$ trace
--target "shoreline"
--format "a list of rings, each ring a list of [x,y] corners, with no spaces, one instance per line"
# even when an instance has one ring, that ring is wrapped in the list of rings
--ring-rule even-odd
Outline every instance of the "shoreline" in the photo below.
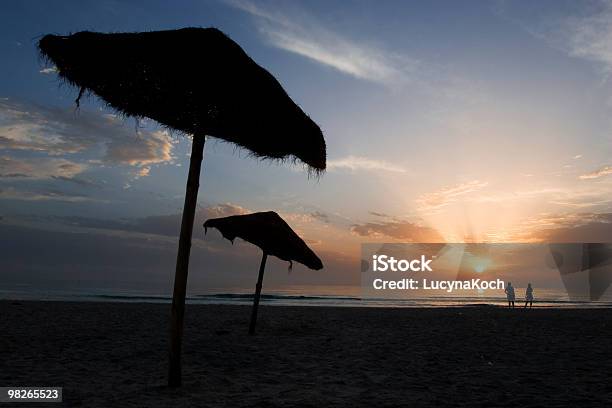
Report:
[[[260,304],[264,306],[277,307],[295,307],[367,309],[450,309],[473,308],[485,308],[508,309],[507,301],[501,298],[494,303],[490,302],[477,303],[472,300],[461,301],[461,299],[446,299],[436,304],[430,304],[408,303],[416,301],[412,299],[365,299],[349,298],[347,303],[341,302],[330,304],[302,301],[289,302],[275,299],[271,300],[262,297]],[[77,297],[56,297],[42,298],[8,297],[0,298],[0,302],[35,302],[71,303],[127,304],[152,305],[171,305],[172,301],[170,297],[165,298],[141,296],[114,296],[85,295]],[[556,310],[587,310],[612,309],[612,302],[568,301],[548,301],[534,301],[531,309]],[[241,300],[204,300],[200,298],[187,298],[185,303],[193,306],[237,306],[252,307],[252,295],[241,294]],[[524,309],[524,300],[516,300],[514,309]],[[326,300],[325,296],[319,298]],[[337,299],[333,297],[329,300]]]

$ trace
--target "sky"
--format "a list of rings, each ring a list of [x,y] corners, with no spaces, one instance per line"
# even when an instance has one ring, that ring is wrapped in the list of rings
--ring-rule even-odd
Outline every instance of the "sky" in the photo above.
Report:
[[[74,101],[79,91],[59,82],[55,69],[39,58],[35,44],[44,33],[65,34],[79,31],[124,32],[215,26],[237,41],[255,61],[272,73],[293,99],[322,128],[327,142],[328,170],[321,178],[311,178],[301,165],[261,161],[223,141],[209,138],[205,148],[189,284],[190,292],[251,288],[260,256],[257,249],[243,242],[230,243],[211,230],[206,237],[201,226],[206,218],[268,210],[277,210],[321,257],[326,268],[317,272],[298,266],[289,274],[286,263],[272,259],[266,287],[292,289],[311,285],[331,289],[359,285],[360,244],[370,242],[612,242],[612,1],[463,1],[392,2],[388,1],[285,1],[211,0],[164,2],[86,0],[52,2],[24,0],[0,5],[0,273],[6,285],[19,288],[102,288],[170,292],[190,149],[189,137],[168,132],[149,120],[138,122],[118,116],[93,95],[85,99],[77,111]]]

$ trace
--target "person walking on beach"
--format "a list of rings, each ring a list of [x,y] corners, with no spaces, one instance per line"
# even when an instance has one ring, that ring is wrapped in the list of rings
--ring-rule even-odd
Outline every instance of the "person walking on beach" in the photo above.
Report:
[[[515,299],[515,293],[514,288],[511,283],[512,282],[508,282],[508,283],[504,291],[505,291],[506,295],[507,295],[508,305],[509,308],[514,308],[515,304],[514,305]]]
[[[524,308],[527,308],[527,304],[529,303],[529,308],[532,308],[533,300],[533,289],[531,283],[528,283],[528,285],[526,289],[525,301],[525,305]]]

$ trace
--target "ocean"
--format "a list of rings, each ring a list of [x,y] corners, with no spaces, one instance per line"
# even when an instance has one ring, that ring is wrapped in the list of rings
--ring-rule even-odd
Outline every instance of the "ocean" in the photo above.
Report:
[[[359,287],[353,288],[342,287],[335,291],[333,286],[315,290],[294,289],[270,291],[262,294],[260,303],[264,305],[279,306],[358,307],[389,307],[393,308],[444,307],[505,307],[507,303],[503,294],[495,295],[491,294],[457,295],[449,295],[445,294],[399,298],[381,298],[361,296]],[[25,288],[21,289],[0,290],[0,300],[24,300],[105,302],[152,303],[172,303],[172,294],[143,293],[135,291],[121,291],[102,289],[74,290],[70,291],[58,290],[36,290]],[[605,308],[612,307],[612,296],[606,296],[596,301],[585,299],[570,298],[565,291],[557,289],[540,289],[535,292],[534,308]],[[247,290],[238,290],[203,293],[190,293],[187,298],[187,304],[213,304],[248,305],[252,303],[253,295]],[[523,307],[524,299],[517,295],[516,307]],[[523,293],[525,289],[517,288],[517,294]]]

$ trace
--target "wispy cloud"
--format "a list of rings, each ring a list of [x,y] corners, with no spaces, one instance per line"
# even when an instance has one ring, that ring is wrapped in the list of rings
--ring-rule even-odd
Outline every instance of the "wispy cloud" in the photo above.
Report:
[[[97,157],[92,162],[128,165],[136,167],[148,167],[152,165],[171,162],[174,143],[167,131],[152,131],[142,130],[138,134],[114,115],[85,111],[75,113],[73,109],[65,109],[34,104],[26,104],[11,100],[0,100],[0,150],[14,150],[45,153],[51,156],[63,156],[84,153]]]
[[[315,18],[302,10],[290,14],[284,11],[286,7],[271,7],[245,0],[227,0],[228,4],[253,16],[260,32],[271,45],[302,56],[357,78],[385,84],[396,84],[407,79],[411,72],[417,70],[420,64],[418,60],[395,54],[381,48],[357,42],[344,37],[326,28]]]
[[[473,201],[481,203],[492,203],[507,202],[523,200],[531,200],[540,197],[565,197],[573,191],[564,188],[556,187],[545,187],[540,188],[521,190],[498,191],[493,193],[485,194],[480,194],[474,197]]]
[[[482,192],[471,195],[467,201],[484,204],[513,203],[513,205],[520,205],[519,202],[530,203],[544,203],[571,208],[604,207],[611,202],[609,188],[599,185],[593,186],[586,183],[575,186],[543,186],[539,188],[495,191],[491,192]]]
[[[600,213],[584,212],[582,213],[552,214],[541,214],[524,221],[518,225],[516,229],[510,232],[509,236],[511,240],[519,242],[568,242],[572,243],[577,242],[612,242],[612,228],[609,227],[612,223],[612,214],[608,213]]]
[[[387,218],[391,218],[391,216],[385,213],[383,213],[375,211],[369,211],[368,213],[376,217]]]
[[[611,175],[612,173],[612,166],[605,166],[601,168],[589,173],[584,174],[579,176],[579,178],[583,180],[592,179],[596,179],[607,175]]]
[[[84,171],[87,167],[86,165],[70,161],[65,159],[53,158],[19,159],[13,158],[9,156],[0,156],[0,178],[22,178],[39,179],[52,178],[71,179],[76,175]]]
[[[567,20],[564,28],[568,34],[568,51],[571,56],[587,59],[602,64],[607,75],[612,74],[612,1],[608,0],[598,1],[596,9],[592,14],[582,17],[574,17]]]
[[[0,188],[0,199],[27,201],[52,201],[75,202],[79,202],[98,201],[82,195],[75,195],[56,190],[35,191],[31,191],[16,189],[12,186],[7,188]]]
[[[317,210],[317,211],[310,213],[310,216],[314,218],[315,219],[327,224],[330,223],[330,218],[328,214]]]
[[[542,14],[533,2],[511,2],[503,1],[495,10],[499,15],[508,19],[536,38],[544,42],[551,47],[563,52],[572,57],[584,59],[600,65],[606,77],[612,74],[612,0],[595,0],[588,2],[576,3],[577,7],[567,9],[562,7]],[[571,10],[571,14],[567,14],[567,10]]]
[[[74,227],[92,229],[121,231],[142,233],[151,236],[155,235],[160,236],[179,237],[182,214],[177,213],[173,214],[148,216],[134,219],[123,218],[115,221],[75,216],[63,217],[63,221]],[[251,212],[251,211],[239,205],[231,203],[220,203],[220,204],[198,208],[195,215],[196,220],[195,225],[202,225],[204,221],[210,218],[224,217],[232,215],[239,215]]]
[[[56,65],[51,67],[47,67],[40,70],[39,72],[43,74],[52,74],[58,72]]]
[[[45,216],[5,216],[0,222],[0,242],[11,242],[11,250],[2,253],[3,276],[3,282],[23,282],[24,276],[42,279],[51,275],[57,279],[69,281],[81,276],[83,270],[89,271],[83,285],[96,285],[101,282],[128,287],[138,281],[139,286],[162,292],[167,285],[167,271],[172,268],[176,255],[176,245],[180,223],[180,213],[170,217],[139,219],[121,217],[116,219]],[[249,278],[249,266],[260,259],[261,254],[257,247],[237,241],[233,246],[216,231],[205,236],[199,220],[194,234],[191,264],[193,270],[202,270],[205,266],[209,272],[203,280],[200,274],[193,274],[192,288],[197,289],[210,287],[228,288],[236,287]],[[290,280],[296,285],[307,285],[315,282],[320,285],[352,285],[354,281],[354,267],[359,259],[357,254],[346,255],[324,247],[316,250],[325,265],[325,270],[300,273],[302,266],[295,264],[296,272]],[[287,285],[286,273],[271,273],[268,287],[279,289]],[[286,263],[272,262],[269,269],[285,272]],[[54,248],[54,251],[38,251],[36,258],[32,258],[33,248]],[[318,240],[304,236],[304,240],[311,245]],[[56,254],[70,254],[69,262]],[[91,257],[92,247],[99,256]],[[236,272],[228,275],[228,269]]]
[[[361,170],[366,171],[383,171],[399,173],[406,173],[407,171],[404,167],[382,160],[370,159],[365,157],[355,156],[348,156],[346,157],[337,159],[329,160],[327,164],[328,171],[340,170],[359,171]]]
[[[444,242],[444,239],[438,231],[433,228],[406,221],[396,220],[395,221],[379,222],[370,222],[362,224],[355,224],[351,226],[351,231],[358,236],[374,238],[379,237],[385,237],[412,242]]]
[[[488,184],[488,182],[482,182],[478,180],[475,180],[463,183],[452,186],[448,186],[433,192],[424,194],[418,197],[416,201],[420,208],[421,209],[430,210],[437,209],[458,201],[461,197],[475,192],[485,188]]]

